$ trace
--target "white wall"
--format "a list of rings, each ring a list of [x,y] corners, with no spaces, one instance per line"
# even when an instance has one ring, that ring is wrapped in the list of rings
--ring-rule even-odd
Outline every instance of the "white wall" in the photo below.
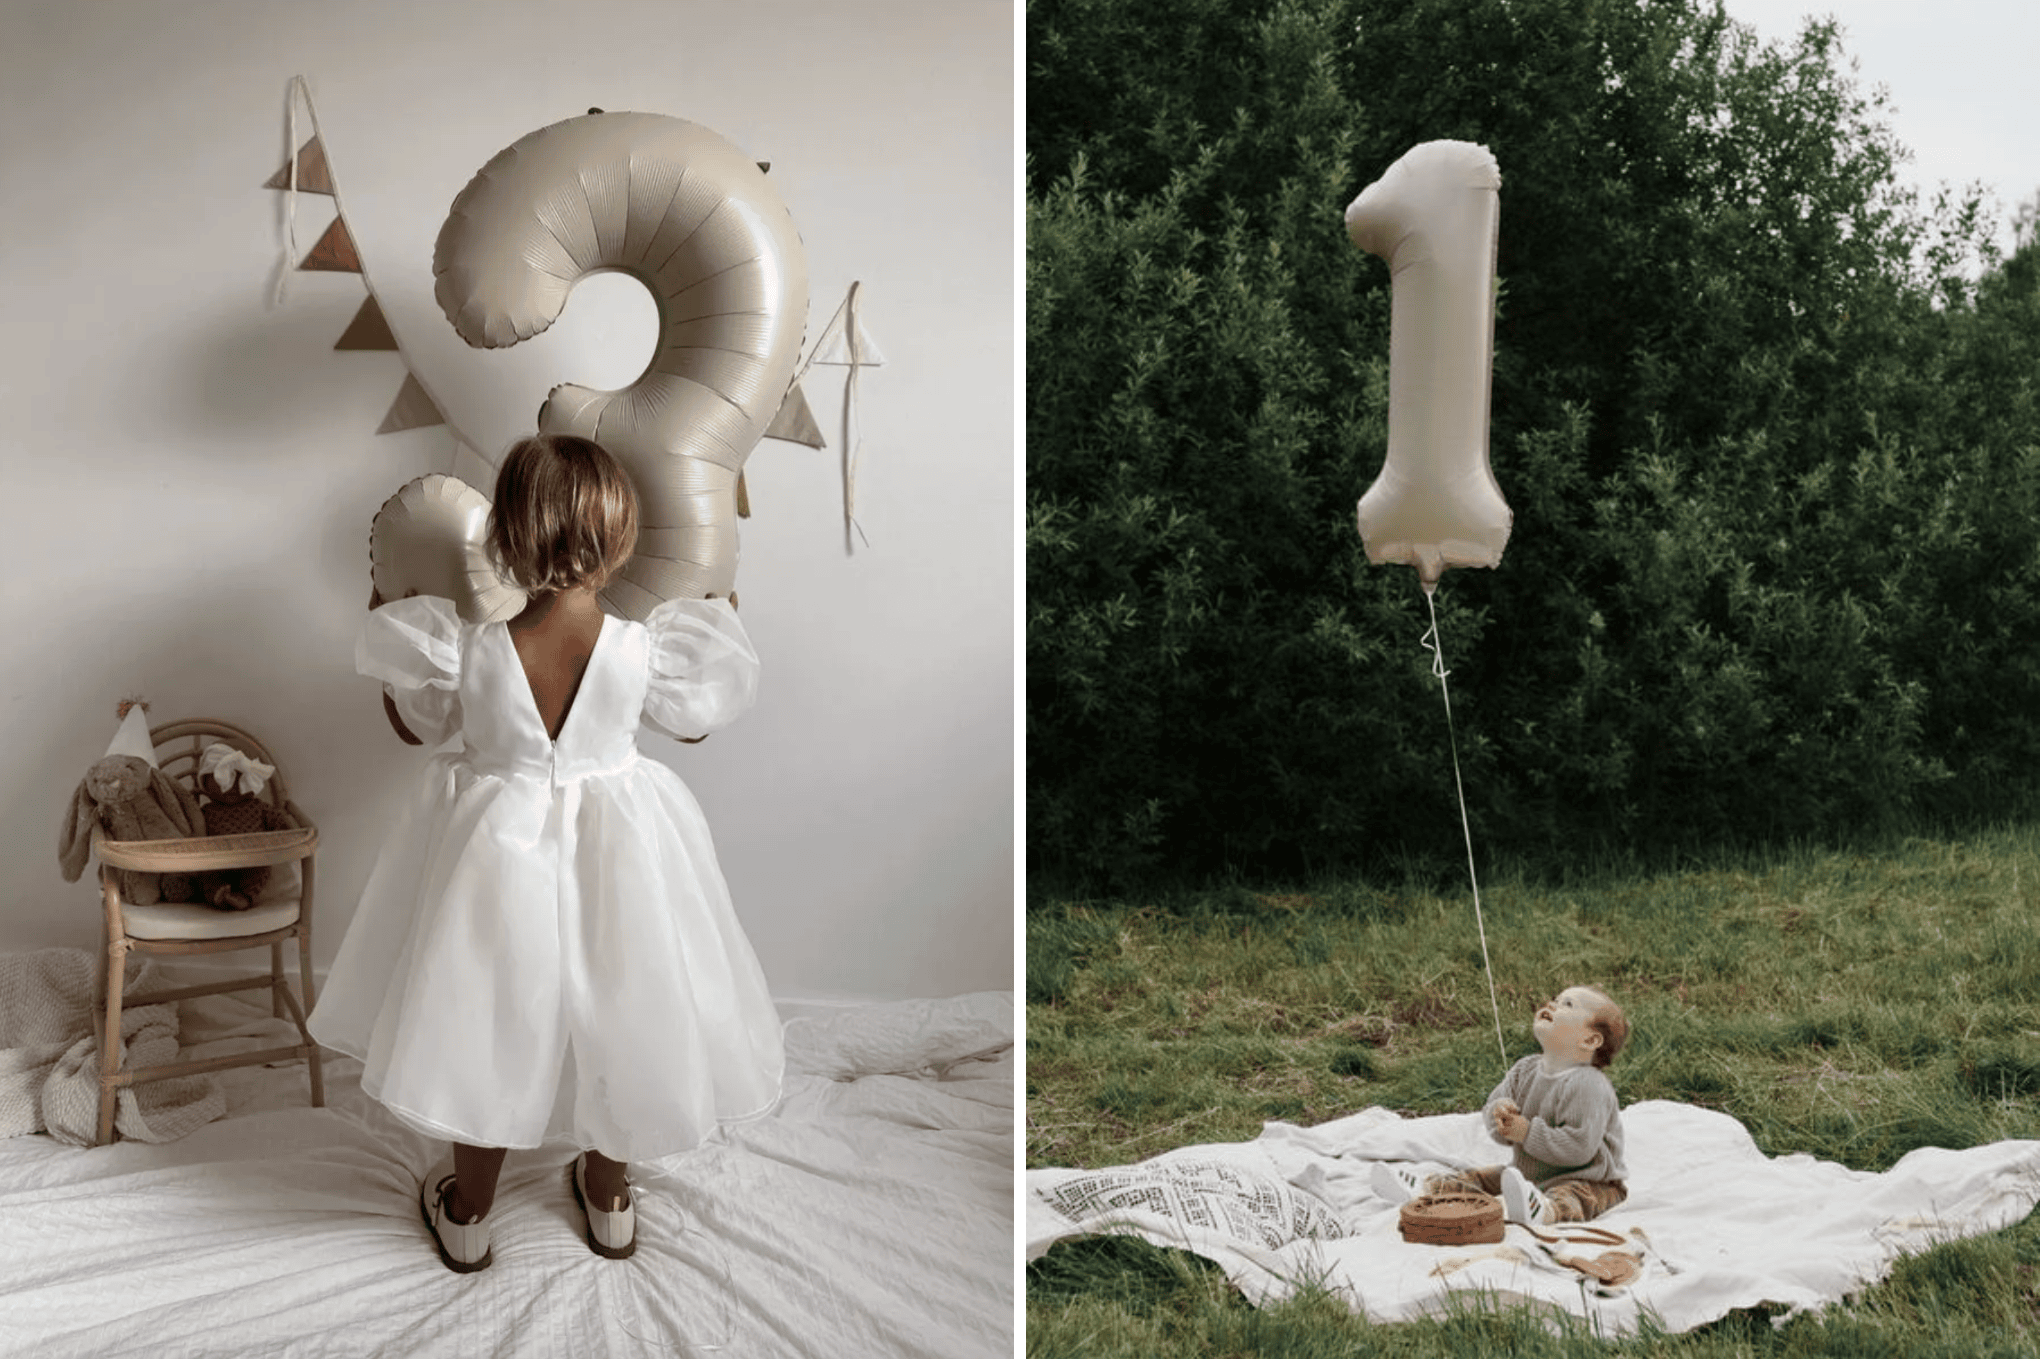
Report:
[[[739,910],[779,995],[904,998],[1013,985],[1013,8],[990,0],[639,0],[287,3],[270,0],[0,0],[0,497],[8,559],[0,580],[0,949],[96,943],[96,891],[60,881],[54,851],[65,800],[114,733],[116,700],[138,690],[158,720],[206,714],[243,724],[270,743],[322,837],[316,962],[333,958],[399,791],[426,757],[388,732],[375,684],[354,674],[351,648],[368,592],[366,529],[379,503],[416,474],[455,470],[447,429],[374,434],[405,372],[398,355],[332,350],[365,294],[356,275],[297,272],[275,307],[286,196],[260,187],[287,157],[287,80],[306,75],[363,263],[412,365],[490,456],[530,423],[556,381],[622,386],[649,357],[649,299],[578,293],[556,331],[510,351],[468,350],[431,299],[431,248],[451,200],[488,158],[527,132],[594,107],[667,113],[706,124],[766,162],[806,241],[818,330],[854,279],[888,364],[862,374],[859,517],[872,546],[844,556],[836,446],[843,368],[817,368],[805,383],[829,450],[766,440],[747,465],[754,517],[742,524],[741,611],[767,667],[757,708],[738,725],[693,748],[646,736],[643,747],[680,771],[706,807]],[[299,196],[301,253],[333,217],[333,199]]]

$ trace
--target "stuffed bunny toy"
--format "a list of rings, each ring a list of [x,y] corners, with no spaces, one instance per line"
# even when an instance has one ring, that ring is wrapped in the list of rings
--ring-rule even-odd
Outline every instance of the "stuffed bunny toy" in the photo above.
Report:
[[[141,758],[130,755],[110,755],[99,760],[89,770],[70,801],[60,839],[59,859],[65,881],[78,881],[91,855],[91,832],[96,824],[110,840],[135,840],[185,838],[205,833],[204,817],[192,792]],[[134,905],[150,905],[163,899],[158,874],[117,869],[122,899]]]
[[[214,741],[200,754],[199,789],[208,800],[202,807],[204,833],[212,836],[242,834],[295,828],[296,822],[289,814],[266,801],[263,795],[274,768],[224,743]],[[202,873],[198,878],[199,899],[220,909],[245,910],[254,904],[268,884],[272,870],[265,866]]]

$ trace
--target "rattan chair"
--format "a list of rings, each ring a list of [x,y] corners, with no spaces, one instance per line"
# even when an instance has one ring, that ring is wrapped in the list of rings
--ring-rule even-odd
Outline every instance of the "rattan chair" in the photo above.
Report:
[[[260,741],[235,726],[212,719],[192,719],[152,727],[151,736],[162,771],[196,790],[203,747],[219,740],[276,769],[263,798],[289,815],[296,828],[258,833],[168,840],[111,840],[95,832],[92,849],[99,861],[104,911],[96,1004],[103,1016],[97,1146],[112,1141],[118,1089],[161,1079],[302,1057],[308,1059],[312,1106],[324,1107],[320,1048],[306,1027],[313,1001],[311,930],[317,831],[288,795],[281,767]],[[261,987],[271,989],[273,1016],[292,1018],[304,1042],[221,1057],[140,1068],[120,1066],[122,1009]],[[269,890],[247,911],[220,910],[201,903],[139,905],[121,900],[117,868],[156,873],[190,873],[277,865]],[[187,956],[263,948],[271,949],[268,975],[123,997],[128,953]],[[292,937],[299,941],[300,993],[294,995],[284,975],[283,946]],[[294,887],[283,868],[299,865]]]

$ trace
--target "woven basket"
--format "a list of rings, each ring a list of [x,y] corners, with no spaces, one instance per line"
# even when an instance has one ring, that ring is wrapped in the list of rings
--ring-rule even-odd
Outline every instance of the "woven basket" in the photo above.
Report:
[[[1500,1200],[1490,1195],[1468,1192],[1452,1192],[1420,1196],[1404,1204],[1398,1217],[1402,1239],[1413,1243],[1452,1246],[1494,1243],[1504,1240],[1504,1212]]]

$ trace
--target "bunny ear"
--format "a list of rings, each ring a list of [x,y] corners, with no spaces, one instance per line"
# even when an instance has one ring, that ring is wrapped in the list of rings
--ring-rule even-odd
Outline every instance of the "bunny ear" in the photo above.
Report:
[[[60,832],[59,861],[65,882],[75,882],[81,877],[90,853],[91,831],[96,821],[97,804],[90,796],[82,779],[67,808]]]
[[[206,835],[206,824],[196,793],[181,780],[165,776],[178,803],[182,808],[189,827],[189,834],[193,836]]]
[[[150,769],[150,780],[153,795],[172,823],[187,837],[204,834],[204,819],[193,795],[178,782],[159,769]]]

